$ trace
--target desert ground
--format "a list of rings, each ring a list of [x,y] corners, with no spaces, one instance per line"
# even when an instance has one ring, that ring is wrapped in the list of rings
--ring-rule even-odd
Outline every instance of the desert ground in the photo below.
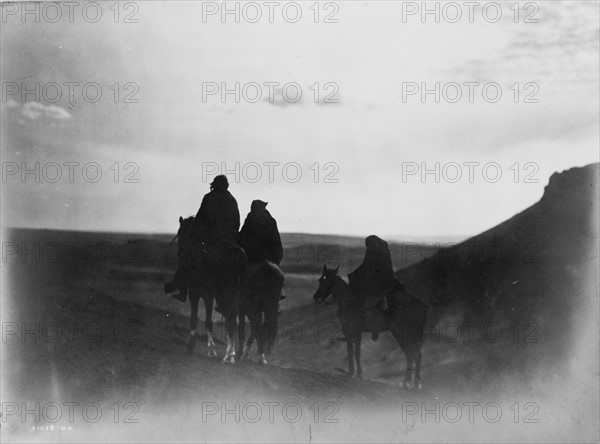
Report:
[[[388,331],[375,342],[365,333],[362,346],[363,380],[346,376],[346,352],[334,305],[317,305],[312,299],[323,264],[338,266],[343,277],[362,262],[363,238],[283,233],[285,292],[277,342],[266,367],[252,361],[223,365],[224,335],[219,314],[214,314],[218,358],[209,358],[204,340],[191,354],[186,354],[190,306],[163,295],[163,285],[176,269],[176,251],[171,234],[98,233],[18,229],[5,230],[2,255],[2,442],[75,442],[92,437],[94,442],[213,442],[217,441],[296,442],[443,442],[492,440],[497,441],[594,441],[598,439],[598,258],[592,210],[597,210],[597,165],[578,172],[566,172],[551,180],[541,201],[503,224],[470,240],[483,246],[491,242],[515,246],[509,255],[465,255],[439,243],[390,243],[394,264],[404,285],[430,305],[422,367],[423,390],[400,389],[405,365],[404,355]],[[205,319],[201,301],[200,320]]]

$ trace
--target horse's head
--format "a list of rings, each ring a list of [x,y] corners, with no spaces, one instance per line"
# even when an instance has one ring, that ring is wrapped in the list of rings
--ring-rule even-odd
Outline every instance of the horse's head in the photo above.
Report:
[[[185,219],[181,217],[179,219],[179,223],[180,225],[176,237],[178,240],[178,255],[181,255],[193,247],[193,238],[195,230],[195,220],[194,216],[191,216]]]
[[[315,293],[313,298],[315,302],[320,303],[324,302],[328,296],[333,294],[333,284],[338,275],[339,267],[335,268],[328,269],[326,265],[324,265],[322,274],[319,280],[319,287]]]

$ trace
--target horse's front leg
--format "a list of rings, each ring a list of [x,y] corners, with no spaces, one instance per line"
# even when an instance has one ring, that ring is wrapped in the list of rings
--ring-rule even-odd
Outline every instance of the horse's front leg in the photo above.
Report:
[[[245,344],[246,330],[245,332],[246,326],[246,316],[243,310],[240,310],[238,317],[238,349],[237,353],[244,359],[245,349],[246,348]]]
[[[196,344],[197,330],[198,318],[199,296],[197,289],[189,292],[189,298],[191,306],[190,317],[190,332],[187,343],[187,352],[191,354]]]
[[[249,333],[248,338],[244,345],[243,344],[242,360],[248,360],[250,357],[252,346],[256,338],[255,332],[253,328],[252,329],[252,325],[250,322],[250,329]]]
[[[235,363],[236,350],[235,347],[236,331],[238,316],[241,307],[239,306],[240,300],[240,277],[228,279],[220,283],[218,293],[222,297],[218,302],[220,307],[225,313],[225,323],[227,335],[227,342],[226,353],[223,362],[232,364]],[[227,301],[222,307],[222,301]]]
[[[216,349],[213,336],[213,323],[212,319],[213,309],[213,305],[214,299],[212,295],[207,294],[204,298],[205,308],[205,325],[207,332],[207,341],[208,357],[216,357],[217,355]]]
[[[264,357],[264,353],[262,341],[262,315],[261,310],[252,305],[247,312],[251,327],[250,332],[250,336],[246,345],[244,349],[244,357],[245,359],[249,358],[252,346],[254,341],[258,342],[257,343],[258,353],[259,356],[258,361],[261,364],[266,364],[266,361]]]
[[[235,331],[236,327],[237,319],[235,312],[229,313],[225,316],[226,332],[227,330],[226,344],[227,342],[225,357],[224,355],[223,362],[225,363],[234,364],[236,360],[235,358],[236,354],[235,347]]]
[[[356,363],[356,377],[358,378],[362,378],[361,356],[361,345],[362,335],[359,331],[355,339],[354,345],[355,347],[354,352]]]

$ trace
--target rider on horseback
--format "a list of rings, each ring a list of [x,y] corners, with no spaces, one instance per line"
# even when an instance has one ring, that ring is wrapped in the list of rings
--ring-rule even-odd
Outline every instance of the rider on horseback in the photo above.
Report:
[[[377,297],[387,290],[400,286],[402,286],[394,275],[393,270],[391,254],[387,242],[380,238],[374,235],[369,235],[365,241],[366,251],[364,259],[362,263],[358,268],[348,275],[350,287],[355,297],[360,298],[365,305],[368,299]],[[378,304],[379,308],[384,311],[388,309],[388,305],[385,295]],[[372,336],[372,340],[377,340],[379,334],[375,332]]]
[[[254,200],[251,205],[251,209],[238,236],[238,243],[244,250],[247,256],[249,265],[255,264],[265,259],[279,266],[283,257],[283,247],[276,220],[272,217],[270,213],[266,208],[268,203],[260,200]],[[279,300],[286,299],[282,293]]]
[[[270,213],[266,208],[268,203],[260,200],[254,200],[251,205],[251,209],[238,236],[238,240],[241,247],[245,250],[250,265],[264,259],[268,260],[279,266],[283,257],[283,248],[281,239],[276,220],[272,217]]]
[[[236,246],[236,238],[240,224],[240,217],[237,202],[228,190],[229,184],[225,175],[218,175],[210,185],[211,191],[204,196],[199,210],[194,220],[195,242],[198,248],[205,248],[207,260],[215,260],[223,250]],[[165,284],[165,293],[176,291],[172,296],[178,300],[186,303],[187,295],[187,286],[192,271],[188,260],[184,257],[180,257],[180,263],[173,280]]]
[[[209,249],[236,246],[236,238],[240,225],[240,217],[237,202],[228,190],[229,184],[226,175],[218,175],[210,185],[211,191],[204,196],[202,202],[195,219],[196,225],[201,240]]]

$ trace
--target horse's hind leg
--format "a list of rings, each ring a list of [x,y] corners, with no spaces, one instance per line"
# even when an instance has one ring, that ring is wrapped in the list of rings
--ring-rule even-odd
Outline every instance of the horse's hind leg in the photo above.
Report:
[[[244,313],[241,309],[238,315],[238,348],[237,352],[239,356],[243,356],[243,352],[245,337],[245,315]]]
[[[356,377],[358,378],[362,378],[361,356],[361,346],[362,334],[358,333],[355,339],[354,344],[354,354],[356,362]]]
[[[247,327],[246,324],[246,316],[245,312],[240,312],[239,317],[239,332],[238,337],[239,341],[238,348],[238,353],[243,361],[249,359],[251,348],[254,341],[254,335],[250,325],[250,331],[248,334],[248,339],[246,340]]]
[[[247,341],[244,345],[242,355],[242,359],[247,361],[250,357],[252,346],[255,340],[256,340],[255,335],[251,328],[250,329],[250,330]]]
[[[406,371],[402,384],[401,382],[401,387],[412,389],[414,386],[414,369],[415,357],[414,348],[407,346],[405,346],[404,351],[405,356],[407,365],[406,366]]]
[[[395,325],[391,325],[391,331],[394,337],[403,351],[405,356],[406,362],[406,370],[404,378],[400,385],[401,387],[406,388],[412,388],[413,384],[413,366],[415,359],[415,350],[414,346],[409,343],[407,344],[405,331],[403,327],[398,327]]]
[[[227,334],[227,348],[224,362],[233,364],[236,360],[236,331],[238,319],[238,315],[242,307],[240,307],[240,277],[229,277],[221,285],[219,290],[222,296],[222,300],[228,301],[226,306],[222,308],[226,314],[225,315],[225,322]]]
[[[251,347],[255,339],[257,341],[258,351],[259,356],[258,361],[261,364],[267,364],[264,355],[264,348],[262,328],[262,311],[253,306],[252,309],[248,312],[248,316],[250,320],[251,328],[250,337],[246,347],[245,352],[249,358]]]
[[[261,324],[257,332],[258,344],[258,353],[259,355],[258,362],[263,365],[267,365],[266,354],[270,353],[274,345],[278,327],[278,315],[277,306],[275,303],[274,305],[265,309],[264,312],[261,310],[258,311],[256,321]],[[264,322],[263,319],[263,314],[264,314]]]
[[[190,317],[190,332],[189,337],[187,343],[187,352],[190,353],[192,352],[195,346],[197,333],[198,315],[199,297],[198,293],[194,291],[190,291],[189,298],[191,306]]]
[[[353,376],[355,372],[354,353],[354,336],[350,335],[346,335],[346,341],[348,356],[348,375]]]
[[[213,307],[214,298],[208,295],[204,297],[205,309],[205,325],[207,332],[207,341],[208,357],[216,357],[217,355],[213,335],[213,323],[212,319]]]
[[[263,346],[263,353],[270,354],[274,346],[278,331],[278,304],[279,294],[277,294],[273,300],[276,302],[264,309],[264,321],[262,329],[263,339],[264,337]]]
[[[422,384],[420,375],[421,361],[422,356],[421,347],[422,344],[419,344],[414,354],[415,358],[414,382],[414,386],[417,390],[421,390],[422,388]]]

